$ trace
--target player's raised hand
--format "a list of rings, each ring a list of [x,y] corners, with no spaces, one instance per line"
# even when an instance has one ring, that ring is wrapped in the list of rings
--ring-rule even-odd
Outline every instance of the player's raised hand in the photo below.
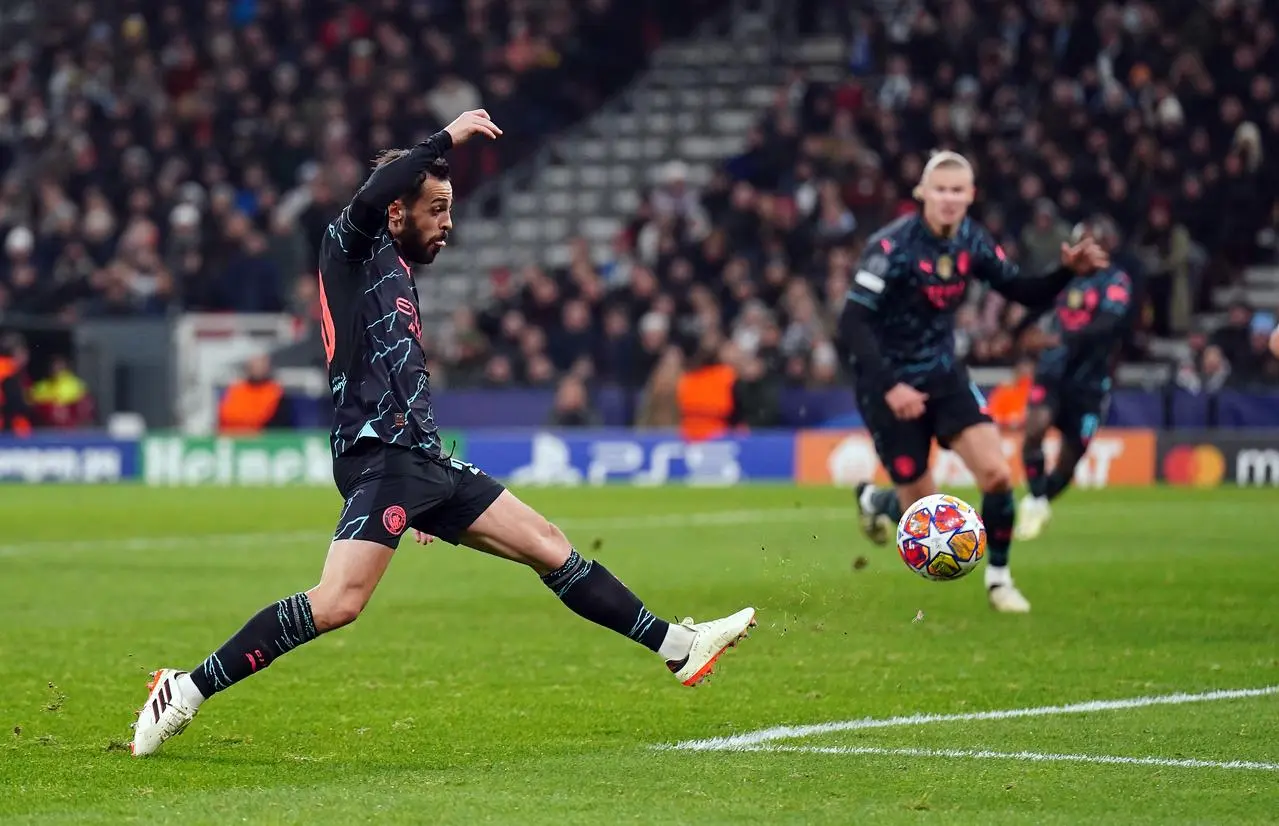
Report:
[[[886,402],[894,414],[899,420],[908,421],[916,419],[924,414],[928,395],[905,383],[898,383],[885,394]]]
[[[503,134],[501,129],[492,121],[486,110],[481,109],[464,112],[446,127],[446,131],[451,135],[454,146],[460,145],[476,135],[482,135],[491,139],[495,139]]]
[[[1061,250],[1061,258],[1063,265],[1078,273],[1083,274],[1108,267],[1110,262],[1108,254],[1092,238],[1087,238],[1073,246],[1063,243]]]
[[[412,529],[412,533],[414,541],[422,545],[431,544],[435,539],[435,537],[417,529]]]

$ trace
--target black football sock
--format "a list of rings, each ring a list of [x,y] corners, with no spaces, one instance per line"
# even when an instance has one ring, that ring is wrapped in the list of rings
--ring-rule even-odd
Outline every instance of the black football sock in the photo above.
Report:
[[[990,554],[989,566],[1002,568],[1008,565],[1014,519],[1014,497],[1010,491],[986,493],[982,501],[981,516],[987,531]]]
[[[614,631],[659,653],[671,625],[656,616],[646,608],[641,600],[599,562],[582,557],[573,549],[568,559],[560,568],[542,576],[542,580],[569,609],[583,618]]]
[[[1059,496],[1069,485],[1071,480],[1067,475],[1054,471],[1046,479],[1044,495],[1050,500],[1052,500]]]
[[[190,672],[191,681],[205,698],[223,690],[265,668],[278,657],[318,636],[309,599],[305,593],[299,593],[264,608],[201,664]]]
[[[1028,447],[1023,450],[1023,463],[1031,495],[1035,497],[1046,497],[1047,479],[1045,472],[1045,460],[1042,447],[1032,448]]]
[[[886,516],[895,522],[900,521],[902,514],[902,508],[895,489],[890,487],[877,489],[871,494],[870,500],[875,512]]]

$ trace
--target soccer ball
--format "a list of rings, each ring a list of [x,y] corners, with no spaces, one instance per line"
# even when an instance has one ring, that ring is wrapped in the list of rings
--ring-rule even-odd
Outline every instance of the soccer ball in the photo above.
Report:
[[[984,556],[987,544],[986,530],[978,513],[966,502],[947,494],[933,494],[917,501],[905,511],[898,525],[897,545],[900,556],[911,570],[930,580],[954,580],[964,576],[976,567]]]

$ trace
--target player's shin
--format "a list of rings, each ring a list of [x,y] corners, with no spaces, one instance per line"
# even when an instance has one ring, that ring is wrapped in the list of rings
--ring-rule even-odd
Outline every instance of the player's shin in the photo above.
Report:
[[[1011,490],[998,490],[984,493],[981,510],[981,516],[987,530],[990,556],[988,564],[991,569],[1006,569],[1008,565],[1014,524],[1014,498]]]
[[[875,512],[889,518],[894,523],[899,522],[903,513],[903,508],[897,490],[891,487],[877,489],[868,497]]]
[[[1050,500],[1057,498],[1069,486],[1077,466],[1087,449],[1086,443],[1072,439],[1064,441],[1056,466],[1045,482],[1044,496]]]
[[[1040,498],[1047,496],[1048,476],[1045,472],[1045,458],[1041,441],[1032,439],[1028,436],[1023,448],[1023,463],[1030,493],[1033,497]]]
[[[318,636],[309,598],[305,593],[298,593],[264,608],[254,616],[237,632],[186,677],[182,678],[183,694],[188,695],[193,687],[199,696],[186,696],[195,706],[214,694],[266,668],[278,657]]]
[[[621,634],[653,650],[669,662],[679,662],[688,656],[695,633],[691,628],[671,624],[657,617],[644,606],[643,602],[599,562],[585,559],[574,549],[563,566],[542,576],[542,580],[569,609],[583,618]]]

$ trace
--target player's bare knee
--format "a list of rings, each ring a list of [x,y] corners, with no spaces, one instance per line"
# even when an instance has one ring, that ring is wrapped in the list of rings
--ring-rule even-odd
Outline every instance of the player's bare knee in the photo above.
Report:
[[[528,564],[540,573],[556,570],[568,560],[572,550],[571,543],[559,527],[547,520],[543,520],[530,549]]]
[[[1011,469],[1006,462],[981,468],[975,473],[977,484],[983,493],[1007,493],[1013,490]]]
[[[328,588],[322,585],[308,592],[312,613],[312,617],[317,629],[321,633],[343,627],[352,623],[359,617],[368,601],[368,594],[361,588]]]
[[[913,480],[896,484],[896,490],[899,502],[904,512],[904,510],[922,498],[937,492],[931,476],[926,473]]]

